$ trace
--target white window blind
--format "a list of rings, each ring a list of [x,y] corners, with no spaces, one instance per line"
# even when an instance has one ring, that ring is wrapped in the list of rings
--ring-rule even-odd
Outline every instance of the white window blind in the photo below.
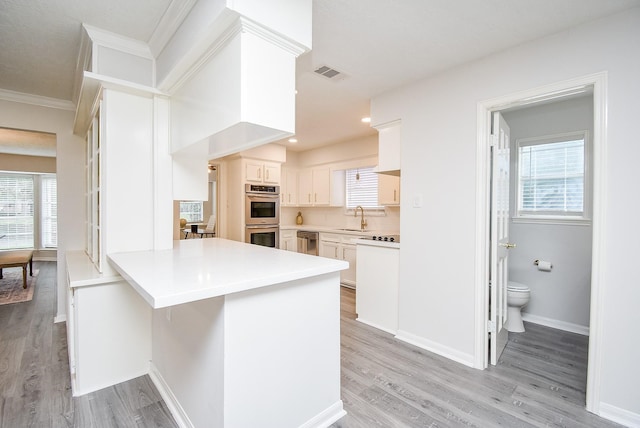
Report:
[[[57,182],[56,177],[47,175],[42,177],[41,182],[41,222],[42,248],[57,248]]]
[[[188,223],[197,222],[203,222],[203,205],[202,201],[184,201],[180,203],[180,218],[186,219]]]
[[[27,176],[15,174],[0,174],[0,236],[4,236],[0,241],[0,249],[25,248],[34,248],[34,181],[32,176]]]
[[[378,201],[378,178],[377,174],[373,172],[373,167],[346,170],[346,207],[351,210],[359,205],[365,208],[380,208]]]
[[[584,216],[585,164],[585,138],[578,138],[573,137],[559,142],[557,137],[555,141],[518,143],[518,208],[520,216],[533,215]]]

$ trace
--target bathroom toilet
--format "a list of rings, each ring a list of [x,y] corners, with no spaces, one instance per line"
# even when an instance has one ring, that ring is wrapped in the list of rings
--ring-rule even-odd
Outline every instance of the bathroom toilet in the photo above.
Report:
[[[520,310],[530,301],[530,290],[528,286],[514,281],[508,281],[507,290],[507,316],[506,329],[510,332],[523,332],[525,331]]]

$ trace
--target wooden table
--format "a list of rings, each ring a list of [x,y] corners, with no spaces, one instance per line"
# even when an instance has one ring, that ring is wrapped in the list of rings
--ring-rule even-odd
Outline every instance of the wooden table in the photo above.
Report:
[[[0,251],[0,279],[4,278],[2,272],[3,268],[14,267],[22,267],[23,271],[23,288],[27,289],[27,264],[30,268],[30,276],[33,276],[32,262],[33,256],[33,250],[10,250],[6,251]]]

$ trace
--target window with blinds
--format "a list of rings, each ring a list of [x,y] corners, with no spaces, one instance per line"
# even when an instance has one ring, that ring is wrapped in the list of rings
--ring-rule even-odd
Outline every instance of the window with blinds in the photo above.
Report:
[[[57,181],[55,176],[51,175],[47,175],[41,177],[41,232],[42,248],[57,248]]]
[[[373,167],[346,170],[346,174],[345,178],[346,184],[346,208],[351,209],[355,208],[359,205],[366,209],[377,209],[381,208],[378,203],[378,175],[373,172]]]
[[[517,141],[518,171],[518,217],[525,217],[539,216],[585,218],[586,156],[586,131],[582,133],[547,137],[535,140]]]
[[[30,248],[34,248],[34,181],[33,176],[29,175],[9,174],[0,174],[0,237],[0,249],[9,249]]]

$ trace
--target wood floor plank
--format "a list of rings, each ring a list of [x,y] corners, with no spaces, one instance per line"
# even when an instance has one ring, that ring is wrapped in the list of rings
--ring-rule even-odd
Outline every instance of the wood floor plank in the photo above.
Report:
[[[527,332],[510,336],[510,341],[497,366],[482,370],[469,368],[396,339],[392,335],[355,321],[355,291],[343,288],[341,292],[341,332],[342,396],[347,416],[333,426],[342,428],[366,426],[515,427],[568,427],[589,426],[605,428],[620,426],[585,411],[585,396],[588,338],[538,325],[527,325]],[[382,414],[385,422],[380,425],[372,423],[372,419]]]

